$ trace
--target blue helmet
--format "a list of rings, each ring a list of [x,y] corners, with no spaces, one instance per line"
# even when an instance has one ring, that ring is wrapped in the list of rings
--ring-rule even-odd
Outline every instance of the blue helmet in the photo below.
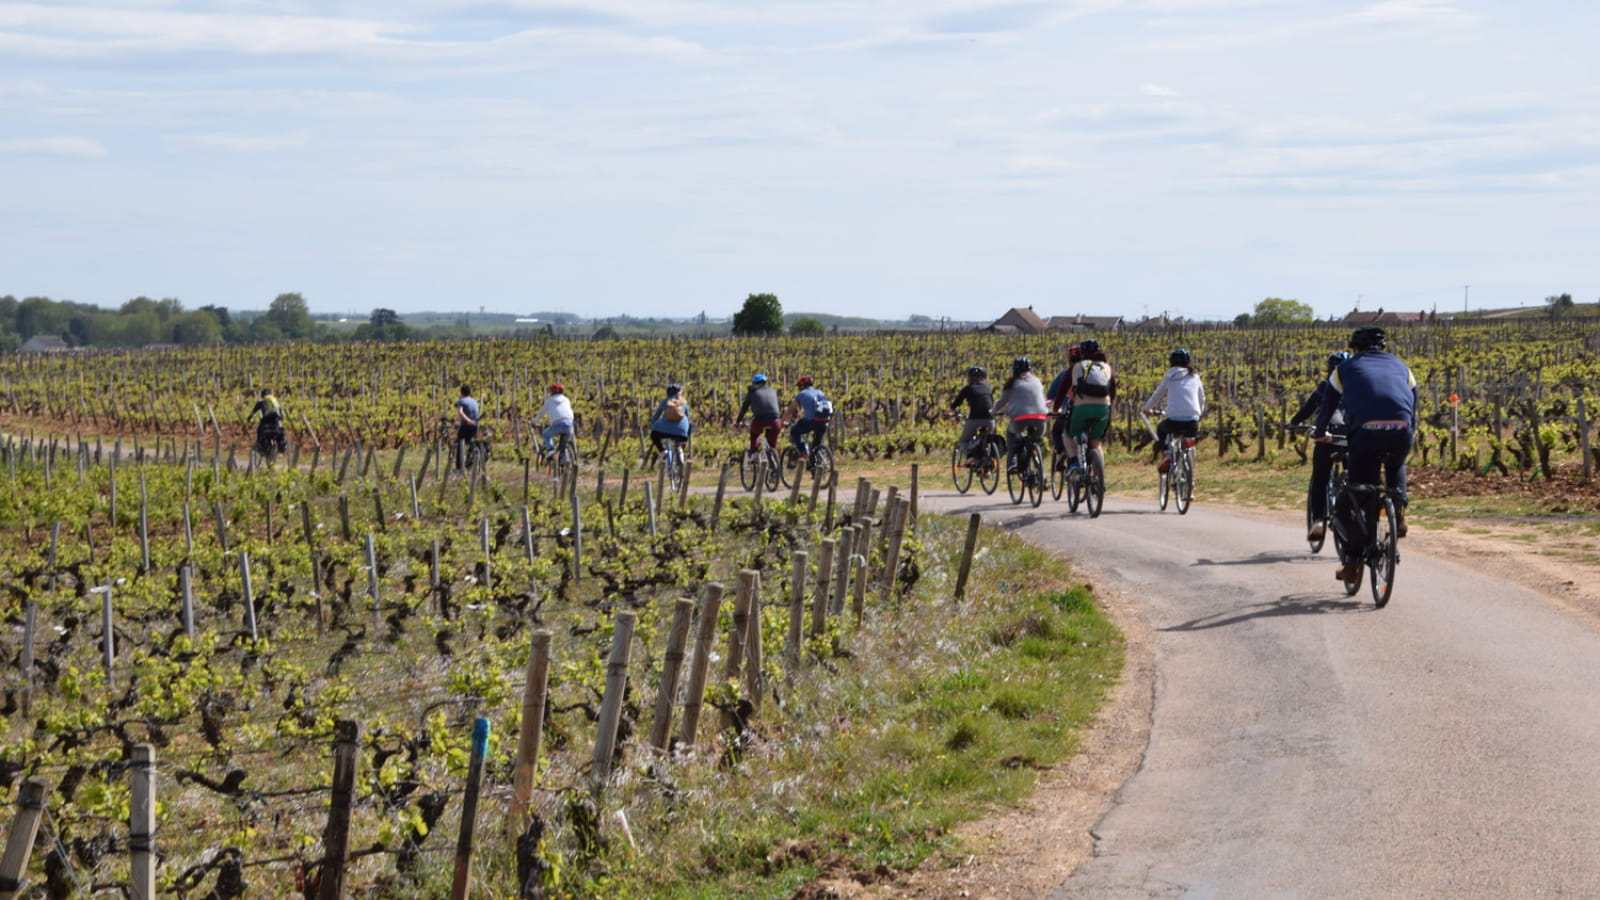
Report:
[[[752,384],[759,385],[767,383],[768,379],[766,375],[762,373],[755,373],[752,378]]]
[[[1175,367],[1190,367],[1192,363],[1190,354],[1188,350],[1184,348],[1178,348],[1169,353],[1169,365]]]

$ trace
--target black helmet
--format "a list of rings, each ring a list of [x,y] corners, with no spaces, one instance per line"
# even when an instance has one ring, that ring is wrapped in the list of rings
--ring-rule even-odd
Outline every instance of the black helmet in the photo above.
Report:
[[[1349,346],[1357,351],[1382,350],[1386,347],[1386,333],[1384,329],[1374,326],[1368,326],[1356,329],[1350,338]]]
[[[977,365],[972,365],[967,370],[967,375],[971,378],[981,378],[986,377],[987,373],[984,367]]]
[[[1017,357],[1012,364],[1012,372],[1014,376],[1031,371],[1031,361],[1026,357]]]
[[[1189,352],[1184,348],[1178,348],[1169,353],[1169,366],[1189,368],[1192,364]]]
[[[666,394],[670,396],[677,396],[681,391],[681,385],[675,383],[666,385]]]
[[[1080,342],[1079,347],[1081,357],[1087,357],[1095,353],[1101,352],[1101,347],[1097,340],[1092,338],[1088,338]]]
[[[1352,354],[1346,351],[1340,351],[1329,355],[1326,361],[1327,370],[1331,372],[1344,362],[1351,358]]]

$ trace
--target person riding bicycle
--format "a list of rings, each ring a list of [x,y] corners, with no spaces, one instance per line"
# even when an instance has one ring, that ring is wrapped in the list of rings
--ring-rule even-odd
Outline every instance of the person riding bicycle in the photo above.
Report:
[[[279,400],[267,389],[262,389],[258,400],[247,415],[246,424],[257,415],[261,417],[257,427],[256,442],[257,447],[265,447],[270,442],[281,448],[284,443],[283,409]]]
[[[979,365],[973,365],[966,370],[967,382],[950,403],[951,410],[958,410],[962,403],[967,403],[967,415],[958,440],[958,448],[969,464],[973,461],[973,450],[976,446],[971,439],[983,430],[993,431],[994,419],[993,406],[994,402],[992,387],[988,382],[986,369]]]
[[[1116,397],[1117,383],[1115,373],[1098,341],[1091,338],[1079,342],[1079,360],[1072,368],[1067,394],[1071,407],[1067,430],[1068,448],[1077,456],[1076,435],[1087,434],[1090,448],[1098,448],[1110,424],[1111,406]]]
[[[1354,355],[1328,375],[1329,390],[1324,393],[1312,436],[1318,442],[1331,444],[1333,437],[1328,431],[1334,414],[1342,405],[1349,430],[1346,464],[1348,484],[1377,484],[1381,468],[1386,489],[1397,506],[1396,538],[1406,535],[1406,464],[1416,427],[1417,383],[1407,364],[1386,351],[1387,334],[1381,327],[1367,326],[1355,330],[1348,344]],[[1365,547],[1367,536],[1364,519],[1345,493],[1336,500],[1332,521],[1336,533],[1342,540],[1339,580],[1349,582],[1359,576],[1360,558],[1346,558],[1346,548]]]
[[[662,452],[665,442],[670,439],[683,443],[687,442],[691,433],[690,410],[687,401],[682,398],[680,384],[668,384],[665,390],[667,394],[658,404],[648,420],[651,441],[657,454]]]
[[[465,462],[465,452],[471,441],[477,437],[481,412],[479,403],[472,395],[471,386],[463,385],[459,389],[459,398],[453,405],[456,415],[455,423],[457,427],[456,438],[454,445],[454,468],[458,471],[463,469]]]
[[[1311,543],[1325,539],[1325,521],[1327,517],[1327,487],[1331,474],[1333,457],[1340,445],[1330,443],[1313,443],[1313,449],[1308,490],[1307,508],[1310,521],[1307,538]],[[1290,427],[1297,427],[1315,415],[1319,410],[1324,395],[1329,389],[1326,376],[1316,386],[1289,421]],[[1351,358],[1351,353],[1340,351],[1330,355],[1326,361],[1326,372],[1330,376],[1339,365]],[[1336,411],[1329,425],[1330,434],[1342,438],[1346,431],[1342,411]]]
[[[747,410],[751,415],[748,454],[753,455],[757,452],[759,438],[764,435],[768,445],[776,449],[780,419],[780,400],[765,374],[757,372],[752,378],[736,416],[736,423],[742,425]]]
[[[1071,409],[1070,391],[1073,369],[1081,359],[1081,344],[1075,343],[1068,347],[1066,367],[1054,378],[1046,393],[1053,419],[1050,435],[1055,457],[1055,468],[1076,466],[1076,440],[1068,432]]]
[[[540,410],[535,416],[532,424],[536,425],[541,421],[549,422],[541,431],[544,453],[548,456],[553,456],[555,449],[555,439],[557,435],[568,435],[570,440],[575,431],[575,419],[572,405],[561,383],[556,382],[549,385],[548,394]]]
[[[821,446],[825,440],[832,412],[832,403],[819,388],[815,387],[812,375],[801,375],[797,381],[798,392],[787,408],[786,416],[797,416],[789,432],[792,445],[804,456],[808,449],[802,439],[805,434],[813,434],[812,447]]]
[[[1177,348],[1169,354],[1169,369],[1144,405],[1146,415],[1154,415],[1164,408],[1165,416],[1156,428],[1158,460],[1158,471],[1166,473],[1171,463],[1170,440],[1172,436],[1193,438],[1197,436],[1199,423],[1206,410],[1205,392],[1201,378],[1195,370],[1189,352],[1183,348]]]
[[[1010,376],[1003,385],[1001,395],[993,408],[994,415],[1007,415],[1011,418],[1006,429],[1007,449],[1007,472],[1014,475],[1018,470],[1018,455],[1025,439],[1042,439],[1048,410],[1042,383],[1032,371],[1031,362],[1026,356],[1013,359]]]

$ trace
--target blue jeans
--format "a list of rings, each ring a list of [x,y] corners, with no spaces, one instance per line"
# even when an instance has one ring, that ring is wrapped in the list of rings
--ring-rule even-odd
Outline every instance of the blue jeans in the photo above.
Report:
[[[804,453],[805,449],[801,439],[803,435],[810,433],[817,435],[813,440],[813,446],[820,446],[825,439],[829,422],[812,419],[802,419],[794,423],[790,430],[791,441],[796,450]]]
[[[566,434],[570,435],[574,433],[573,422],[557,422],[545,427],[542,432],[544,448],[547,452],[554,449],[554,437],[559,434]]]

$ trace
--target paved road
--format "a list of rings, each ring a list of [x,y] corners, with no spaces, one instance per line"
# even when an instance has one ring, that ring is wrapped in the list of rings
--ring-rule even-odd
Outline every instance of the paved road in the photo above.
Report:
[[[1011,506],[1004,497],[925,492],[921,507],[956,513],[978,511],[1033,541],[1072,554],[1086,571],[1139,599],[1153,628],[1156,681],[1150,741],[1144,760],[1095,829],[1096,854],[1049,894],[1050,898],[1439,897],[1600,896],[1600,632],[1528,591],[1403,548],[1393,601],[1376,611],[1366,590],[1348,599],[1334,579],[1330,548],[1313,557],[1293,527],[1196,504],[1187,516],[1158,512],[1153,499],[1109,498],[1103,516],[1093,521],[1047,499],[1039,510]]]

